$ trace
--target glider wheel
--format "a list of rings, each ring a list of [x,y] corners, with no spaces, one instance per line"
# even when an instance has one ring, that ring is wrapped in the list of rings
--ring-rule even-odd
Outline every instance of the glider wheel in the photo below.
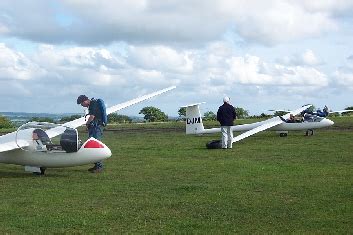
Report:
[[[312,136],[314,133],[315,132],[311,129],[308,129],[306,132],[306,136]]]

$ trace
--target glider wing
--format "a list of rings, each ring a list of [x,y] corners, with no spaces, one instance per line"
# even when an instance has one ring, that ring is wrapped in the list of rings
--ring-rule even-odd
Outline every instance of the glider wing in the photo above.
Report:
[[[16,132],[12,132],[5,135],[0,136],[0,152],[3,152],[8,151],[22,147],[28,146],[29,145],[28,141],[27,141],[23,139],[17,138],[16,134]],[[17,139],[17,143],[16,141],[16,137]]]
[[[348,112],[353,112],[353,110],[343,110],[339,111],[332,111],[328,112],[331,114],[332,113],[339,113],[340,114]]]
[[[280,124],[284,122],[277,116],[267,120],[261,125],[255,128],[241,134],[235,137],[234,136],[232,143],[237,142],[252,135],[270,128],[272,127]]]
[[[173,86],[155,92],[150,94],[145,95],[117,105],[111,107],[106,110],[107,115],[116,112],[120,110],[138,103],[151,98],[169,91],[174,89],[177,87]],[[65,127],[76,128],[85,124],[86,122],[85,117],[82,117],[75,120],[62,124],[62,126],[57,127],[50,129],[46,132],[50,138],[54,137],[61,134],[65,131]]]
[[[28,146],[29,142],[24,139],[18,137],[16,131],[5,135],[0,136],[0,152],[8,151],[19,148],[24,146]],[[155,92],[150,94],[145,95],[131,100],[111,107],[107,109],[107,114],[110,114],[143,101],[177,88],[173,86]],[[66,127],[75,128],[85,124],[85,117],[82,117],[66,123],[65,123],[60,126],[55,127],[48,130],[46,132],[49,138],[52,138],[61,134],[66,130]],[[17,142],[15,141],[17,137]]]
[[[255,128],[241,134],[235,137],[234,137],[232,143],[237,142],[252,135],[265,130],[283,123],[282,119],[281,118],[277,116],[267,120],[261,125]],[[282,117],[284,119],[288,119],[292,113],[292,115],[297,115],[308,108],[312,106],[310,105],[305,105],[305,106],[290,112]]]

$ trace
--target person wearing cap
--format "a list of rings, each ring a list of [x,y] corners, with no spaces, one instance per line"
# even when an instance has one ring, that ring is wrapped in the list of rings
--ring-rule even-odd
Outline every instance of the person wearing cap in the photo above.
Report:
[[[85,95],[80,95],[77,99],[77,104],[79,104],[84,107],[88,108],[88,118],[86,121],[86,126],[88,131],[89,137],[89,138],[92,137],[96,139],[101,140],[103,133],[102,123],[98,120],[100,120],[102,115],[97,101],[95,98],[90,99]],[[93,168],[88,169],[89,172],[94,173],[99,173],[103,171],[103,162],[96,162]]]
[[[226,97],[223,98],[223,105],[219,107],[218,111],[217,112],[217,119],[219,122],[221,126],[222,140],[222,148],[225,149],[229,148],[230,150],[232,147],[233,132],[230,127],[234,125],[234,119],[236,119],[236,114],[235,109],[230,103],[230,98],[226,96]]]

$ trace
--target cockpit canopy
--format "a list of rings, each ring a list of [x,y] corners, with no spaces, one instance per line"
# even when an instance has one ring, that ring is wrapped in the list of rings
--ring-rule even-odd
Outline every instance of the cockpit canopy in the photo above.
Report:
[[[320,117],[316,115],[306,114],[304,116],[304,121],[309,122],[319,122],[323,120],[324,118],[325,117]]]
[[[60,152],[65,152],[69,153],[73,152],[77,152],[81,146],[81,142],[78,137],[78,133],[76,129],[71,128],[59,125],[48,123],[31,122],[21,126],[17,131],[16,138],[16,142],[19,147],[24,150],[31,151],[45,151],[49,152],[53,151]],[[46,131],[56,127],[64,128],[63,134],[50,139]],[[29,144],[29,145],[24,146],[18,145],[24,137]]]

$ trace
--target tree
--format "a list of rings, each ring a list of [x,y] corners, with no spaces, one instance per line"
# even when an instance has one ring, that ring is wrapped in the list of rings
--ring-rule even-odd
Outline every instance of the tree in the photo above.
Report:
[[[247,118],[249,115],[248,111],[240,107],[235,107],[236,114],[238,118]]]
[[[112,113],[108,115],[108,123],[127,123],[125,122],[131,123],[132,121],[133,120],[129,117],[125,115],[121,115],[116,113]]]
[[[213,121],[217,120],[217,118],[216,114],[211,111],[207,111],[209,112],[205,112],[204,115],[203,119],[206,121]]]
[[[185,118],[186,114],[186,108],[184,107],[180,108],[178,111],[179,117],[183,117],[184,116]]]
[[[345,112],[341,114],[343,115],[341,116],[350,116],[353,112]],[[350,106],[344,109],[345,110],[353,110],[353,106]]]
[[[81,117],[81,115],[72,115],[70,116],[63,117],[60,119],[60,123],[65,123],[71,121],[72,121]]]
[[[289,112],[283,111],[275,111],[274,114],[274,116],[282,116],[288,113]]]
[[[259,117],[262,118],[268,118],[272,115],[264,114],[266,113],[261,113]]]
[[[12,122],[6,117],[2,116],[0,116],[0,129],[5,128],[12,128],[13,126]]]
[[[178,110],[179,118],[181,119],[185,119],[186,115],[186,109],[187,108],[183,107]]]
[[[168,116],[163,112],[160,109],[150,106],[146,107],[145,107],[138,113],[144,115],[144,119],[150,122],[162,121],[166,121],[168,120]]]
[[[30,122],[43,122],[54,123],[54,120],[52,118],[46,117],[32,117],[30,120]]]

